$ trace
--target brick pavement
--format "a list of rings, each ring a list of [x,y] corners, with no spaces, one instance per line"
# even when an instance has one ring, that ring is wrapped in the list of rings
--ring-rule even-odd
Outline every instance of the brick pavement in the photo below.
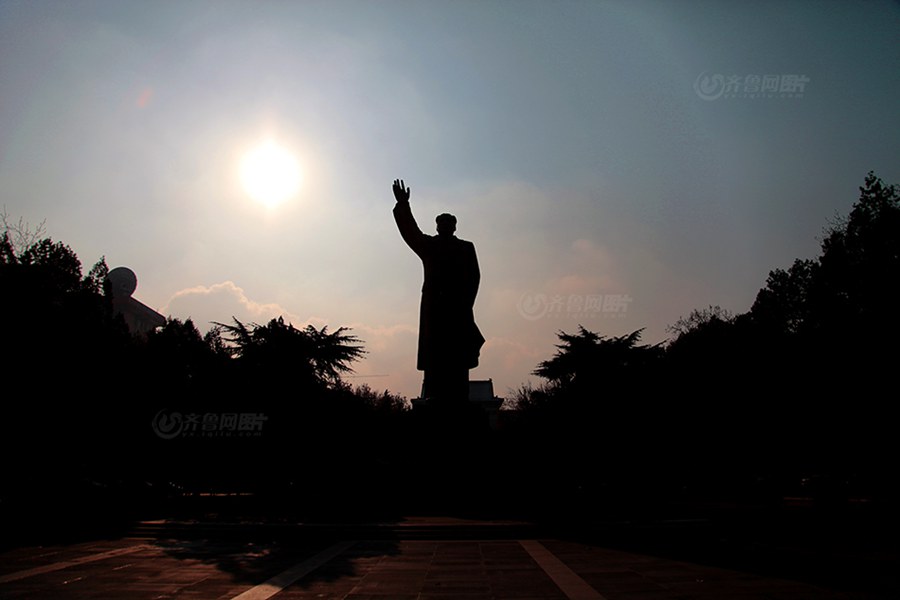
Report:
[[[337,548],[333,539],[285,541],[158,539],[126,538],[53,547],[26,547],[0,553],[0,598],[129,599],[207,598],[229,600],[244,594],[241,600],[272,597],[276,600],[325,599],[370,600],[552,600],[575,598],[610,600],[805,600],[832,600],[858,598],[794,581],[767,577],[557,539],[410,539],[350,540]]]

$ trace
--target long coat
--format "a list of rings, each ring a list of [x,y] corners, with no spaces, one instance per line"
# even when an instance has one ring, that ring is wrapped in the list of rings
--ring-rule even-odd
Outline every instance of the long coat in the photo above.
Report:
[[[478,366],[480,349],[485,341],[474,320],[473,308],[480,281],[480,274],[474,244],[451,235],[426,235],[419,228],[413,216],[408,202],[398,201],[392,212],[404,242],[422,259],[424,274],[420,311],[417,362],[417,370],[472,368]]]

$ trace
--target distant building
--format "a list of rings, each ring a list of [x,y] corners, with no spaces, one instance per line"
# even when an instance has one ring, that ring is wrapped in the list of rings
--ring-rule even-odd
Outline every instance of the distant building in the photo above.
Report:
[[[133,271],[126,267],[118,267],[108,272],[106,280],[106,288],[112,299],[113,311],[122,316],[131,333],[138,336],[145,336],[154,329],[165,325],[166,318],[154,310],[132,297],[137,285],[137,278]]]
[[[505,399],[494,396],[492,379],[487,380],[477,380],[469,382],[469,401],[480,406],[488,416],[489,421],[491,428],[496,428],[499,410]]]

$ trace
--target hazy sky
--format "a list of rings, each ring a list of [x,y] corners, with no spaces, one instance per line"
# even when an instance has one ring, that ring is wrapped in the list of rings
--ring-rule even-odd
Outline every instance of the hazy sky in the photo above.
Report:
[[[557,330],[575,331],[578,325],[607,336],[644,329],[644,342],[663,342],[667,326],[696,308],[717,304],[737,314],[748,310],[769,271],[818,254],[822,231],[836,215],[847,214],[869,169],[890,183],[900,183],[900,8],[893,2],[527,2],[276,1],[0,2],[0,203],[13,220],[46,221],[47,234],[70,245],[87,268],[104,254],[110,267],[129,266],[138,275],[137,299],[169,316],[193,319],[204,332],[212,321],[265,321],[280,314],[297,325],[351,326],[370,352],[351,381],[415,397],[421,384],[414,360],[422,266],[398,235],[392,216],[391,180],[403,177],[412,189],[412,208],[423,230],[433,234],[436,213],[456,213],[459,237],[475,242],[483,274],[475,315],[487,341],[473,379],[493,378],[499,396],[528,381],[537,363],[553,356]],[[243,154],[269,139],[294,152],[304,175],[296,197],[272,209],[252,200],[241,185],[239,167]]]

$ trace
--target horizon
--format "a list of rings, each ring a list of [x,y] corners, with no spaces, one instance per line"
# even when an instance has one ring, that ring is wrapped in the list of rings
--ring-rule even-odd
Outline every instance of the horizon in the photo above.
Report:
[[[492,379],[498,397],[538,379],[530,372],[554,354],[558,331],[575,332],[578,326],[611,338],[643,329],[642,344],[665,341],[667,327],[694,310],[717,305],[735,314],[747,312],[770,271],[819,254],[819,239],[832,220],[847,215],[869,170],[889,184],[900,182],[896,92],[900,90],[900,56],[895,41],[900,9],[896,4],[789,3],[746,6],[739,3],[447,3],[157,4],[98,2],[89,4],[0,3],[0,86],[0,202],[11,219],[46,224],[46,235],[71,246],[86,269],[104,255],[110,268],[127,265],[139,278],[135,298],[166,316],[193,321],[203,333],[216,321],[266,322],[279,316],[297,326],[349,327],[367,350],[349,381],[413,398],[422,383],[415,361],[422,268],[393,225],[391,181],[403,178],[412,190],[411,207],[422,231],[434,235],[434,216],[447,211],[458,217],[457,237],[475,243],[482,274],[474,315],[487,341],[471,380]],[[242,160],[265,144],[278,144],[299,169],[274,203],[260,202],[242,179]],[[778,91],[759,91],[774,79]]]

